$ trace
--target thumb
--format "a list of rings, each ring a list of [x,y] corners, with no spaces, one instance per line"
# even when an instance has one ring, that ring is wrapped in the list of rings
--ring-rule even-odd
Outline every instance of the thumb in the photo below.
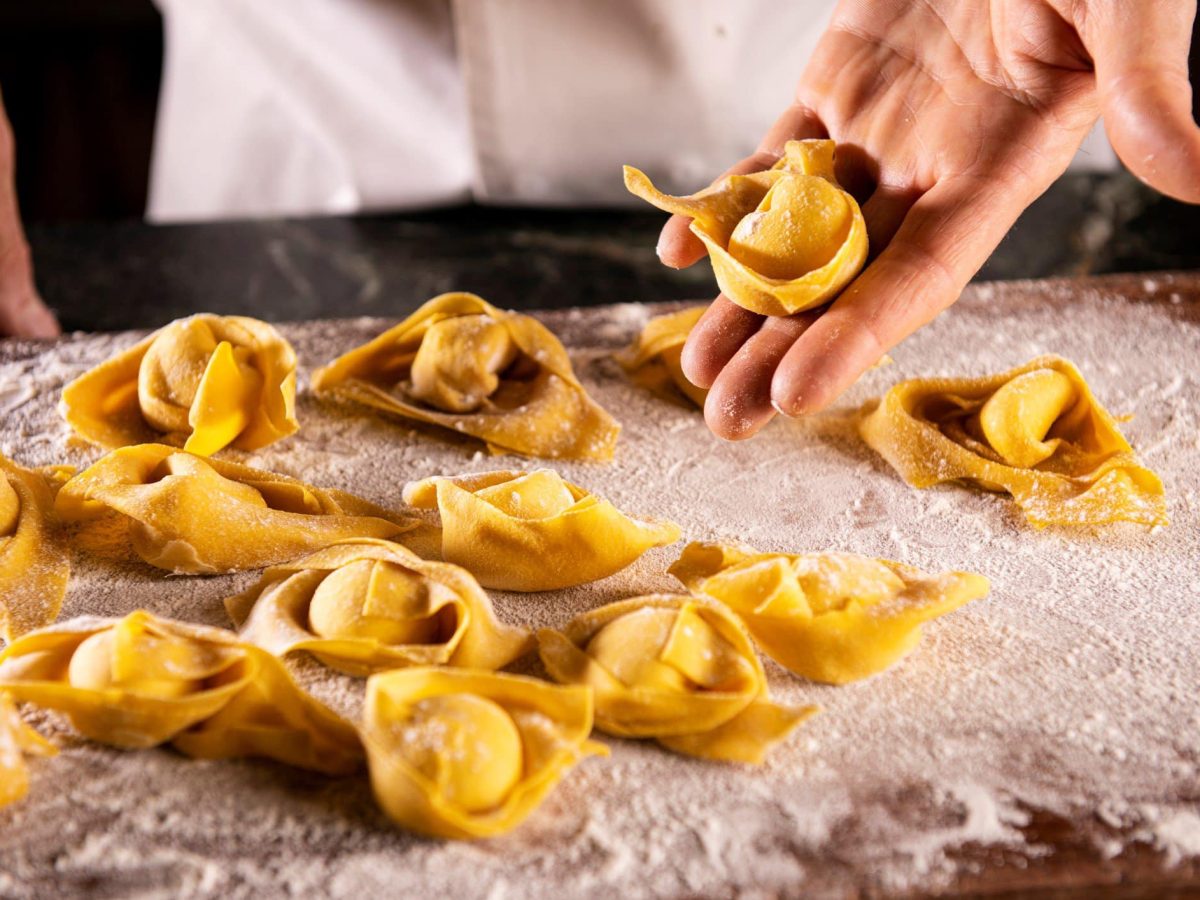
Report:
[[[1200,131],[1191,114],[1192,91],[1188,74],[1188,55],[1196,6],[1194,0],[1130,0],[1097,6],[1083,31],[1084,42],[1094,62],[1098,92],[1108,137],[1121,160],[1138,177],[1161,192],[1187,202],[1200,203]]]

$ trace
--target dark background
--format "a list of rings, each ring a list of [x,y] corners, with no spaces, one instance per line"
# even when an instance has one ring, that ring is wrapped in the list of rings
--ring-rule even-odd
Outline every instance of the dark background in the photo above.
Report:
[[[0,84],[18,142],[18,193],[24,218],[31,223],[140,216],[144,210],[163,48],[161,18],[150,0],[8,0],[0,5]],[[1192,41],[1193,84],[1200,72],[1200,41]],[[1193,99],[1194,109],[1200,109],[1199,91]]]

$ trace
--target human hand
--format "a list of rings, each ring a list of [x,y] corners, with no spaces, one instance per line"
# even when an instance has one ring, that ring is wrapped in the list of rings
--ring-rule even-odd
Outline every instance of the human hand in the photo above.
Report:
[[[1066,169],[1076,149],[1101,113],[1116,153],[1136,175],[1161,192],[1189,202],[1200,202],[1200,131],[1191,117],[1187,62],[1195,0],[924,0],[920,2],[842,0],[798,85],[795,101],[767,133],[757,152],[724,174],[754,172],[772,166],[788,139],[830,137],[839,142],[838,180],[862,202],[871,242],[871,261],[830,307],[771,319],[747,311],[720,295],[692,331],[681,358],[686,377],[709,392],[704,414],[712,432],[729,440],[749,438],[778,412],[795,417],[823,409],[891,348],[955,301],[1021,212]],[[676,215],[665,225],[658,245],[659,258],[673,267],[689,266],[704,255],[703,245],[688,230],[689,218]]]
[[[15,147],[12,132],[0,100],[0,336],[47,338],[56,336],[61,332],[57,320],[41,299],[34,284],[31,258],[18,211],[14,175]]]

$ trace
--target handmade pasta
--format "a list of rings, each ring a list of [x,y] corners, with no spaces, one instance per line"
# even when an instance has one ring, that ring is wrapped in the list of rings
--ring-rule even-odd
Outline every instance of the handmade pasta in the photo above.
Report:
[[[116,450],[67,482],[56,497],[56,508],[63,521],[78,523],[80,528],[126,526],[131,550],[150,565],[171,571],[192,574],[226,572],[271,565],[349,537],[391,537],[417,524],[342,491],[315,488],[291,478],[220,460],[202,458],[164,445],[147,444]]]
[[[537,633],[541,658],[551,676],[560,683],[590,686],[595,692],[597,728],[618,737],[653,738],[667,748],[690,756],[760,764],[769,748],[816,711],[815,707],[792,708],[773,703],[768,695],[765,675],[746,631],[730,611],[719,603],[681,596],[651,595],[610,604],[578,616],[561,631],[544,628]]]
[[[575,375],[563,345],[547,328],[528,315],[496,309],[475,294],[449,293],[433,298],[400,324],[314,373],[313,386],[318,393],[350,400],[396,415],[429,423],[485,440],[494,452],[512,452],[538,457],[599,460],[611,460],[620,426],[591,399]]]
[[[840,684],[864,678],[890,667],[912,651],[921,639],[921,624],[986,595],[990,586],[984,577],[960,571],[931,576],[903,564],[844,553],[783,554],[760,553],[748,547],[698,542],[689,544],[670,570],[692,593],[722,601],[740,617],[759,646],[773,659],[797,674],[815,681]]]
[[[692,217],[691,230],[706,246],[718,284],[729,299],[748,310],[765,315],[784,316],[814,307],[831,300],[859,273],[867,257],[868,241],[865,221],[856,200],[839,186],[834,173],[835,142],[828,140],[787,141],[782,158],[770,169],[745,175],[729,175],[694,195],[680,197],[667,195],[656,189],[645,174],[627,165],[623,171],[627,190],[664,211]]]
[[[532,636],[527,630],[503,625],[497,620],[489,597],[467,571],[453,564],[424,561],[402,546],[383,540],[351,539],[266,571],[256,585],[225,603],[243,638],[279,656],[295,651],[308,651],[331,667],[358,677],[393,668],[442,664],[486,670],[501,668],[532,648]]]
[[[1059,356],[1044,356],[1002,374],[977,378],[912,379],[894,386],[882,399],[869,406],[859,428],[864,439],[914,487],[923,488],[945,481],[967,481],[989,490],[1009,493],[1033,525],[1098,525],[1121,520],[1147,525],[1166,525],[1167,517],[1163,485],[1155,473],[1141,464],[1110,413],[1098,402],[1076,367]]]
[[[375,797],[388,816],[403,827],[423,834],[456,839],[490,837],[508,832],[527,818],[573,765],[588,755],[607,755],[606,747],[588,739],[593,725],[592,696],[587,688],[558,686],[527,677],[459,669],[419,668],[373,675],[368,682],[363,734]]]
[[[253,318],[202,314],[178,320],[69,383],[62,393],[61,412],[74,431],[87,440],[109,449],[156,441],[181,444],[189,452],[207,457],[227,446],[253,451],[295,433],[299,426],[295,415],[296,357],[292,347],[271,325]]]
[[[601,498],[562,479],[555,471],[546,469],[530,472],[500,471],[454,477],[437,477],[409,484],[404,489],[404,501],[417,509],[438,509],[441,523],[441,551],[444,559],[468,569],[485,587],[516,591],[543,591],[578,585],[611,575],[627,566],[652,547],[673,543],[679,538],[679,527],[673,523],[630,518]]]

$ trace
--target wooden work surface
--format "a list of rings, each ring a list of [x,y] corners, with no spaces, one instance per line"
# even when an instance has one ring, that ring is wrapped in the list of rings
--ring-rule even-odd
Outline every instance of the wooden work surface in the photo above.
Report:
[[[614,465],[559,465],[565,476],[604,495],[627,512],[674,519],[694,539],[740,539],[764,549],[852,551],[903,560],[926,569],[972,569],[992,579],[992,595],[934,623],[912,657],[882,676],[841,688],[809,685],[768,663],[774,697],[825,708],[758,769],[699,763],[644,744],[612,740],[613,756],[580,764],[527,824],[508,837],[473,845],[417,840],[391,826],[374,807],[365,779],[329,780],[255,761],[195,762],[165,750],[123,753],[78,740],[62,720],[27,708],[27,717],[64,748],[55,760],[34,760],[30,798],[0,813],[0,896],[412,896],[433,892],[464,897],[652,896],[1182,896],[1200,893],[1200,490],[1200,276],[1156,276],[973,285],[957,306],[894,352],[895,363],[871,371],[834,410],[804,421],[774,423],[750,443],[726,444],[710,438],[697,411],[650,396],[628,384],[608,356],[644,324],[646,309],[629,305],[551,312],[540,317],[564,338],[583,383],[625,426]],[[1152,532],[1121,526],[1091,532],[1033,531],[1005,498],[953,486],[914,492],[856,438],[854,410],[903,377],[998,372],[1049,351],[1077,362],[1101,400],[1116,414],[1133,414],[1125,432],[1167,486],[1172,525]],[[396,505],[405,480],[523,464],[479,454],[478,447],[314,400],[301,379],[300,434],[251,458],[251,463]],[[0,450],[24,464],[87,463],[98,454],[71,442],[53,407],[62,384],[136,336],[74,335],[57,344],[0,343]],[[226,626],[221,600],[255,577],[169,578],[137,562],[121,565],[80,557],[64,615],[119,615],[138,608]],[[611,599],[675,587],[664,571],[683,545],[652,552],[628,570],[591,586],[543,595],[496,595],[498,611],[508,621],[548,626]],[[285,325],[307,372],[388,324],[362,319]],[[290,662],[303,684],[348,716],[358,714],[362,685],[299,658]]]

